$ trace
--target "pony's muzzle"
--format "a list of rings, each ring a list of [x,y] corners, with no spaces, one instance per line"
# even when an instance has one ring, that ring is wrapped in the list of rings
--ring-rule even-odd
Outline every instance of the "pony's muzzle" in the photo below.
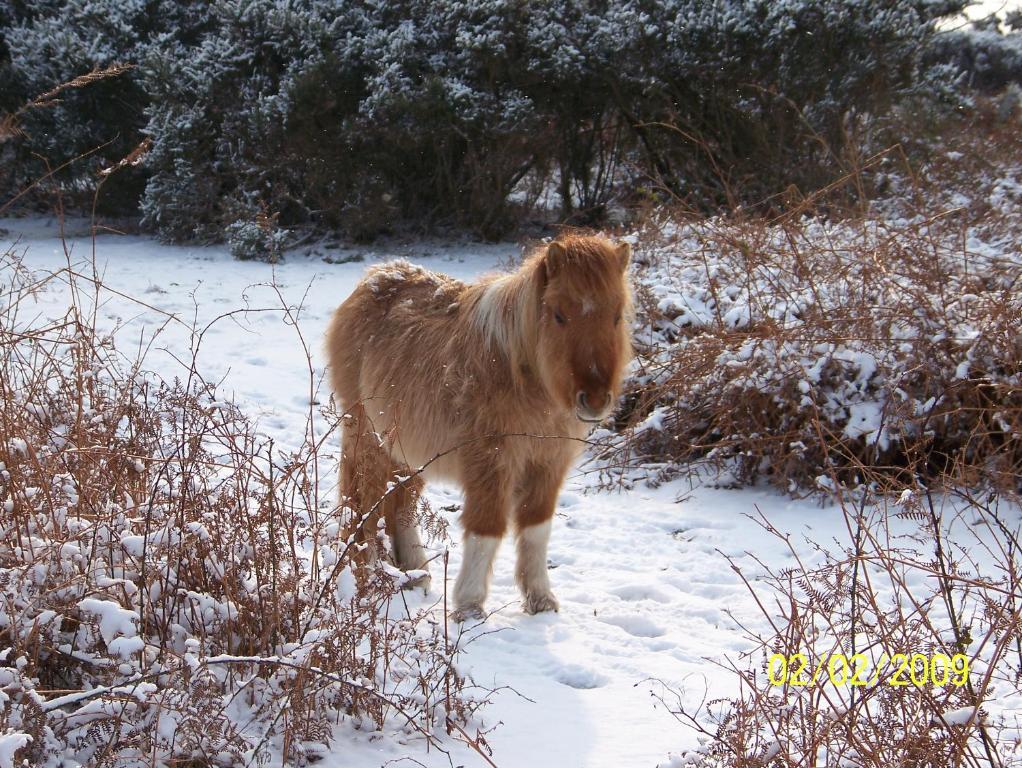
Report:
[[[589,423],[597,423],[606,418],[609,413],[611,404],[611,396],[610,392],[606,392],[602,398],[603,402],[600,407],[594,407],[592,402],[589,396],[585,390],[581,390],[577,393],[576,400],[576,415],[579,420]]]

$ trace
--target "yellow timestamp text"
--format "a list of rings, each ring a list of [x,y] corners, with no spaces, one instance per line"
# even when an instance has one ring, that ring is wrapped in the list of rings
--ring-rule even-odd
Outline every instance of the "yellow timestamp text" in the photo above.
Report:
[[[823,655],[813,663],[806,654],[798,653],[787,655],[776,653],[769,658],[767,670],[769,682],[775,686],[811,686],[828,681],[835,686],[867,686],[881,683],[896,687],[944,687],[948,686],[961,687],[967,683],[969,675],[969,658],[963,654],[940,654],[907,653],[882,654],[876,663],[866,654],[846,655],[842,653]]]

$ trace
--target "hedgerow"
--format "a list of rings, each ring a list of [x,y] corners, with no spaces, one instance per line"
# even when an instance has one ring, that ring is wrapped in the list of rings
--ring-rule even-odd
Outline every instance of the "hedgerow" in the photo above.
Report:
[[[25,117],[17,147],[17,178],[6,179],[6,193],[44,174],[70,161],[49,183],[89,204],[97,170],[111,165],[147,136],[153,141],[145,165],[104,186],[103,203],[123,213],[139,203],[145,224],[167,239],[221,239],[226,227],[263,208],[285,228],[319,226],[367,238],[406,223],[466,227],[496,238],[536,213],[579,224],[592,224],[665,197],[702,210],[738,204],[777,208],[792,185],[808,194],[858,165],[865,154],[904,138],[914,124],[893,119],[894,107],[908,102],[938,106],[953,96],[954,77],[947,64],[924,60],[939,19],[960,9],[964,2],[908,3],[889,0],[745,0],[725,4],[683,0],[620,0],[602,5],[578,2],[464,2],[333,3],[326,0],[209,0],[193,3],[80,0],[58,6],[41,0],[21,4],[0,23],[14,76],[28,99],[91,69],[126,63],[134,68]]]

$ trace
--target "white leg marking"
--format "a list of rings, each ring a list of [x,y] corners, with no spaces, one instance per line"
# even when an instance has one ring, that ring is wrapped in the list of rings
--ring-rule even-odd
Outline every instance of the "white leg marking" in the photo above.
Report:
[[[460,621],[470,618],[479,618],[483,616],[483,606],[488,592],[489,582],[493,564],[501,539],[494,536],[483,536],[470,533],[466,533],[464,540],[464,557],[454,590],[455,620]]]
[[[398,525],[394,538],[393,545],[398,567],[405,571],[414,570],[427,570],[427,552],[421,541],[419,529],[415,523],[411,522],[408,526]],[[431,577],[427,574],[406,585],[413,588],[419,587],[425,589],[428,593]]]
[[[547,550],[552,524],[549,520],[543,523],[527,527],[519,531],[517,537],[517,552],[516,579],[523,595],[523,610],[527,613],[532,614],[547,611],[557,611],[559,607],[550,587],[547,564]]]

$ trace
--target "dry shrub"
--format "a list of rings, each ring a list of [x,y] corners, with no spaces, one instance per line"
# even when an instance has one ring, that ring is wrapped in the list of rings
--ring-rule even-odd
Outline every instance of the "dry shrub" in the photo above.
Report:
[[[684,467],[726,482],[745,483],[764,477],[789,492],[819,492],[843,512],[830,542],[818,534],[800,544],[759,512],[752,519],[764,535],[783,543],[786,566],[761,562],[752,570],[731,562],[754,598],[754,615],[732,615],[754,650],[742,658],[712,659],[734,675],[735,693],[659,690],[660,698],[697,737],[700,746],[671,758],[669,766],[740,768],[814,766],[946,768],[1022,765],[1022,738],[1016,700],[1022,675],[1022,562],[1019,557],[1019,497],[1022,455],[1022,269],[1017,250],[1022,232],[1022,168],[1014,165],[1020,138],[997,126],[954,136],[923,178],[910,175],[889,156],[871,169],[885,174],[891,198],[841,221],[790,215],[774,219],[663,220],[640,238],[638,357],[629,404],[634,427],[618,439],[616,460],[653,480]],[[967,657],[970,673],[961,685],[911,682],[937,654]],[[840,682],[842,662],[860,653],[866,684],[831,682],[828,668],[833,661]],[[772,655],[805,655],[804,679],[781,678]],[[891,685],[893,654],[907,654],[906,686]]]
[[[911,190],[877,212],[835,222],[798,215],[772,220],[733,218],[692,221],[668,218],[652,225],[640,240],[638,363],[630,400],[636,428],[623,444],[631,462],[712,460],[727,478],[743,483],[763,474],[787,490],[812,487],[834,475],[839,483],[858,484],[860,463],[895,475],[948,476],[954,481],[988,480],[1000,487],[1017,487],[1022,460],[1022,267],[1016,251],[1021,228],[1022,168],[1001,169],[980,181],[974,173],[969,197],[953,191],[914,207]]]
[[[475,707],[452,663],[455,647],[427,611],[410,611],[399,587],[405,575],[386,567],[358,581],[349,565],[353,544],[342,537],[343,522],[333,505],[336,430],[308,427],[303,446],[283,453],[203,378],[193,365],[172,383],[143,372],[142,361],[124,357],[94,322],[103,286],[71,265],[53,274],[33,274],[9,251],[0,258],[0,641],[0,734],[31,736],[16,754],[36,765],[58,765],[64,757],[92,765],[247,764],[278,754],[298,765],[323,753],[334,723],[346,718],[359,729],[401,729],[440,749],[438,725],[462,734]],[[72,302],[63,319],[44,321],[31,306],[31,294],[61,281]]]
[[[663,768],[684,766],[742,768],[812,766],[947,768],[1022,765],[1022,729],[1016,703],[1022,671],[1022,562],[1019,557],[1018,497],[998,498],[959,491],[939,495],[921,486],[906,488],[895,498],[882,476],[859,467],[883,492],[836,493],[847,532],[830,543],[816,539],[796,544],[760,513],[753,519],[765,536],[781,540],[794,565],[780,569],[761,562],[752,574],[731,561],[759,608],[758,615],[735,619],[754,648],[742,659],[712,659],[734,675],[736,693],[694,703],[696,691],[680,692],[661,687],[657,695],[682,723],[697,733],[701,746],[672,757]],[[775,655],[788,660],[787,671]]]

